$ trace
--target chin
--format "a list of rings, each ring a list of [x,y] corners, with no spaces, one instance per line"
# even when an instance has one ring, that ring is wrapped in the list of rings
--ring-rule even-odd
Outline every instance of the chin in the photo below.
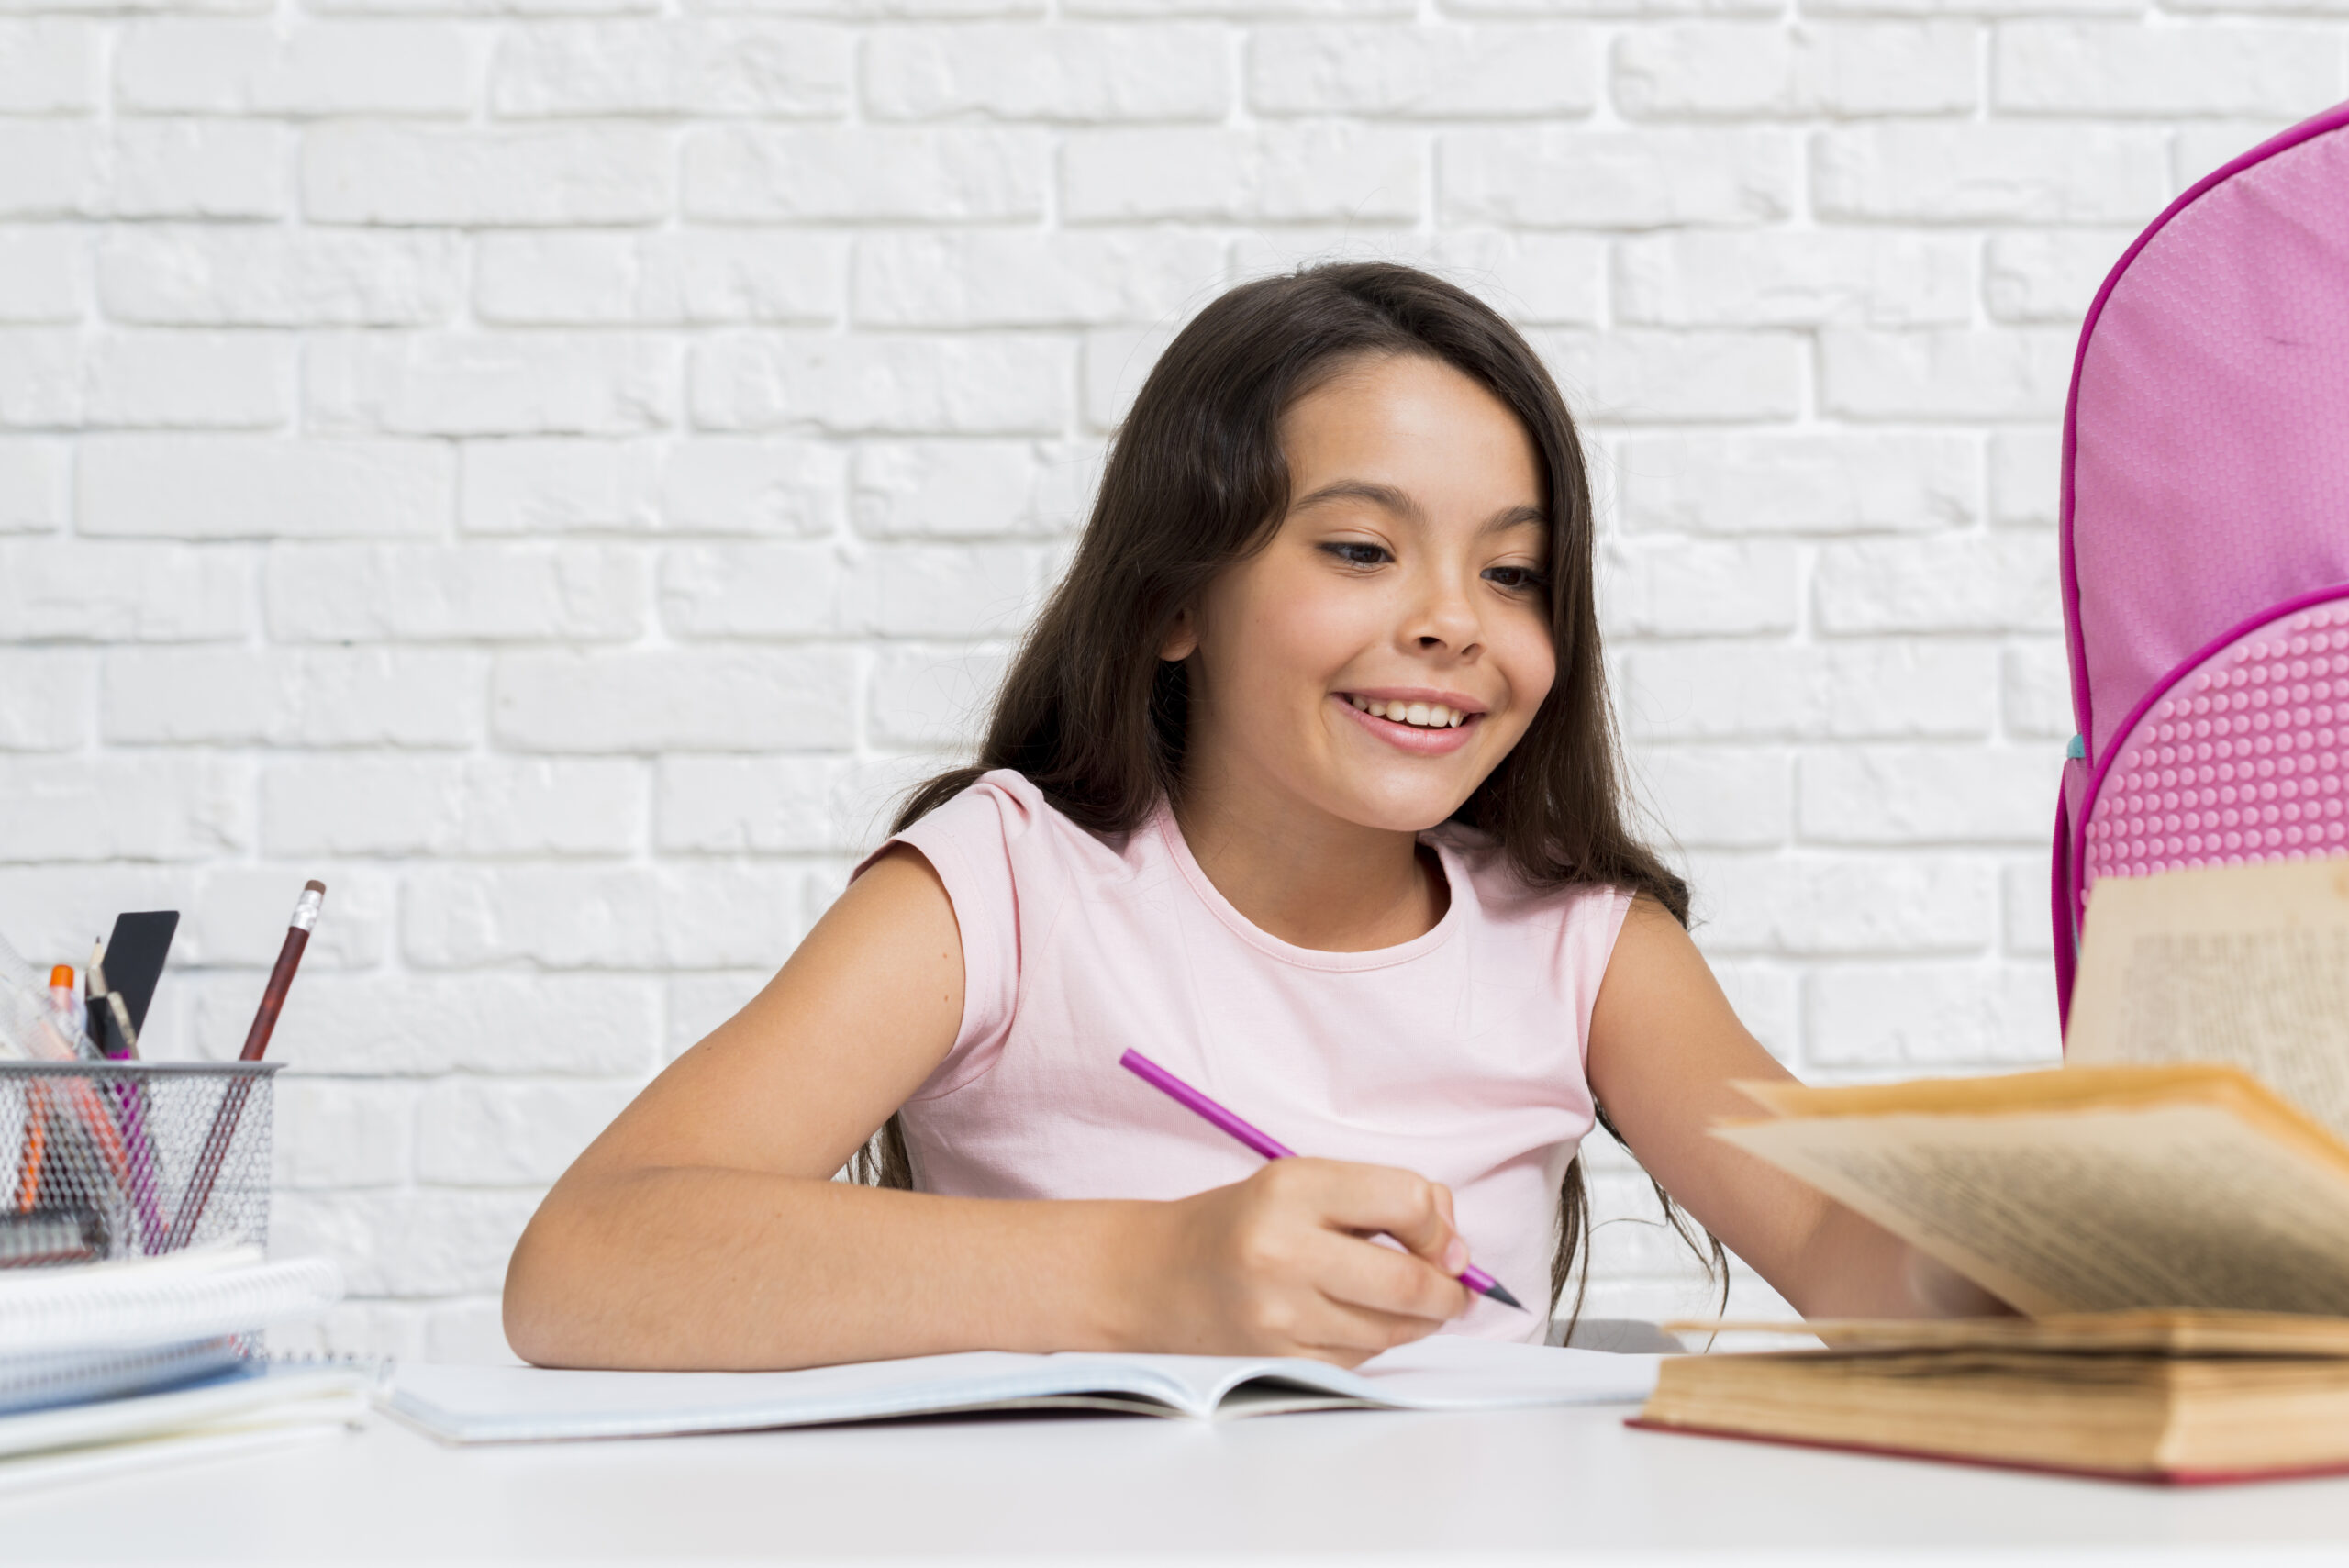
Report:
[[[1431,790],[1422,785],[1401,785],[1394,788],[1358,788],[1343,792],[1346,802],[1338,814],[1364,826],[1393,831],[1417,833],[1438,826],[1451,817],[1473,791]]]

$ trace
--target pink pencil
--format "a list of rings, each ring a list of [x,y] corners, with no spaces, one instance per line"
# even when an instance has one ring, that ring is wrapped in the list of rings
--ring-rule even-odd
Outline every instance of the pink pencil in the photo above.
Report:
[[[1267,1160],[1296,1157],[1295,1152],[1136,1051],[1129,1050],[1119,1058],[1119,1064]],[[1522,1312],[1523,1305],[1490,1275],[1472,1265],[1458,1275],[1462,1284]]]

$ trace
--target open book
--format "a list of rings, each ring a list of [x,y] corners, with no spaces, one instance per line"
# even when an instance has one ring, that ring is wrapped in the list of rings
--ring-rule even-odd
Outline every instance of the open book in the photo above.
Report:
[[[2099,883],[2087,922],[2064,1068],[2007,1076],[1822,1089],[1775,1083],[1744,1086],[1771,1117],[1717,1127],[1717,1135],[1815,1185],[2032,1316],[1965,1324],[1813,1324],[1829,1350],[1668,1363],[1643,1423],[2181,1481],[2349,1467],[2349,859],[2198,870]]]
[[[1641,1401],[1653,1385],[1657,1358],[1438,1336],[1384,1353],[1352,1372],[1310,1360],[1163,1355],[962,1353],[776,1373],[642,1373],[417,1364],[398,1366],[379,1399],[384,1409],[441,1440],[456,1443],[632,1437],[761,1429],[912,1416],[1027,1408],[1072,1408],[1208,1418],[1344,1407],[1454,1410]]]

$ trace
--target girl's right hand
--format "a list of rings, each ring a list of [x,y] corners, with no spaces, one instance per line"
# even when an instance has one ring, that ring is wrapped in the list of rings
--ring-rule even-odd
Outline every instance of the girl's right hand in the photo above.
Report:
[[[1471,1260],[1455,1229],[1449,1189],[1402,1169],[1303,1158],[1274,1160],[1243,1182],[1159,1206],[1136,1238],[1143,1251],[1125,1278],[1138,1282],[1137,1349],[1193,1353],[1301,1355],[1351,1367],[1380,1351],[1426,1336],[1467,1309],[1474,1297],[1456,1277]],[[1382,1232],[1402,1245],[1372,1240]]]

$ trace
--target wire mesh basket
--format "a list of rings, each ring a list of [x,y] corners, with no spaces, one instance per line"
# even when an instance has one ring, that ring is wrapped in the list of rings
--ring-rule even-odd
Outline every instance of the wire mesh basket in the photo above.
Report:
[[[273,1080],[280,1063],[0,1062],[0,1269],[166,1254],[200,1242],[228,1241],[267,1245],[271,1173]]]

